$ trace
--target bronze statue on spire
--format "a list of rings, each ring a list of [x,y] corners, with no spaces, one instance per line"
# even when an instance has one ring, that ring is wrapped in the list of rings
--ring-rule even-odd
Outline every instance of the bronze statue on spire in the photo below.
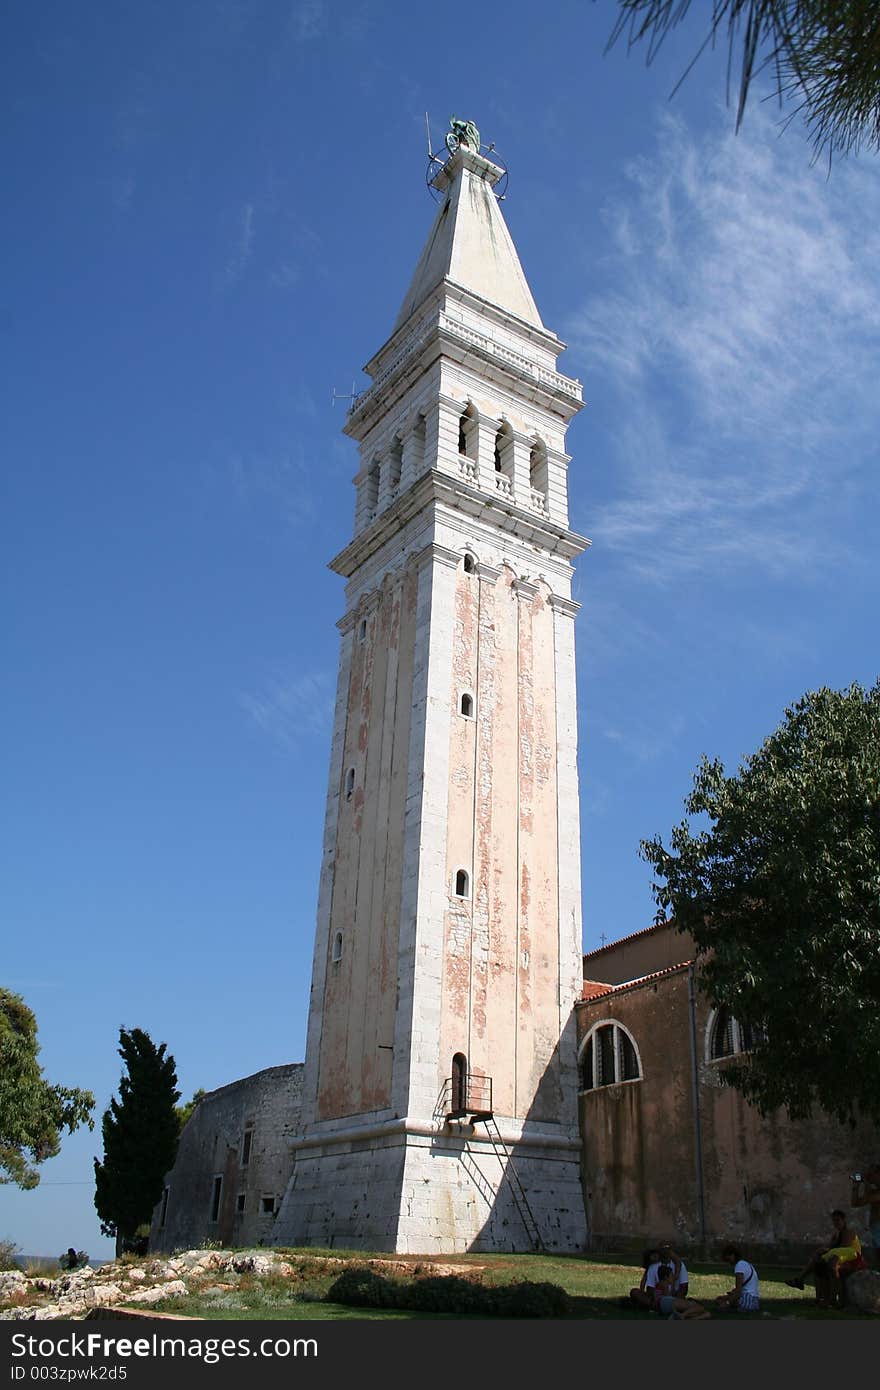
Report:
[[[446,136],[446,144],[451,154],[461,147],[467,147],[478,155],[480,151],[480,138],[478,129],[472,121],[466,120],[458,120],[454,115],[450,119],[450,130]]]

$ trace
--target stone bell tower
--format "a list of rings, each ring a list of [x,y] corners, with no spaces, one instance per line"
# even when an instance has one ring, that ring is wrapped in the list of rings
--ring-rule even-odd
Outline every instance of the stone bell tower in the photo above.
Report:
[[[273,1233],[273,1241],[421,1252],[479,1249],[583,1249],[585,1226],[579,1171],[573,1005],[581,990],[580,868],[572,561],[588,545],[568,525],[566,427],[582,404],[580,384],[555,370],[561,341],[543,325],[493,190],[503,170],[477,151],[461,122],[458,146],[434,178],[442,203],[390,337],[365,368],[372,381],[351,409],[344,431],[360,445],[354,538],[331,564],[346,586],[308,1029],[301,1131],[294,1141],[294,1172]]]

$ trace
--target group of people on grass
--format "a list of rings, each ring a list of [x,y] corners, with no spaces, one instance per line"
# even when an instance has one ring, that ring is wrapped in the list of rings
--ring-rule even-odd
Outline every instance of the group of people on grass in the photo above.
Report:
[[[644,1271],[638,1287],[631,1289],[629,1297],[636,1304],[656,1312],[669,1319],[684,1320],[706,1319],[712,1316],[710,1309],[689,1295],[689,1274],[682,1258],[667,1243],[646,1251],[643,1257]],[[734,1285],[729,1291],[715,1299],[714,1307],[717,1312],[733,1311],[752,1312],[760,1310],[758,1272],[735,1245],[727,1245],[722,1252],[722,1259],[733,1267]]]
[[[801,1271],[785,1282],[792,1287],[803,1291],[806,1279],[813,1278],[818,1305],[826,1307],[842,1306],[845,1299],[845,1280],[853,1272],[869,1268],[862,1250],[861,1238],[844,1211],[838,1209],[831,1213],[833,1228],[829,1245],[814,1252]],[[710,1308],[689,1296],[689,1275],[682,1258],[667,1243],[646,1251],[643,1257],[644,1270],[638,1287],[630,1291],[629,1300],[664,1317],[682,1320],[706,1319],[712,1316]],[[722,1250],[722,1259],[733,1267],[734,1287],[714,1300],[714,1311],[757,1312],[760,1308],[759,1278],[756,1269],[736,1245],[729,1244]],[[865,1174],[853,1174],[852,1206],[868,1208],[869,1227],[876,1266],[880,1272],[880,1162],[870,1165]]]

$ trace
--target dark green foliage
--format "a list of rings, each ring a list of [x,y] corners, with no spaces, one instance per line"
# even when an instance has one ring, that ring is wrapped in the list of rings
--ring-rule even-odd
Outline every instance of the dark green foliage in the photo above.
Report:
[[[96,1190],[94,1199],[103,1234],[117,1237],[118,1242],[133,1239],[139,1226],[150,1223],[152,1212],[161,1195],[165,1176],[175,1160],[180,1127],[175,1105],[179,1098],[174,1058],[166,1053],[166,1043],[157,1048],[146,1032],[121,1028],[119,1052],[126,1069],[120,1081],[119,1099],[113,1098],[102,1119],[104,1162],[95,1159]]]
[[[550,1283],[535,1283],[524,1281],[507,1285],[491,1286],[453,1275],[418,1278],[410,1282],[389,1278],[363,1267],[351,1266],[338,1277],[326,1294],[326,1301],[351,1306],[461,1315],[539,1318],[565,1316],[572,1311],[572,1301],[563,1288]]]
[[[27,1190],[36,1187],[41,1179],[35,1166],[58,1153],[62,1129],[71,1133],[83,1123],[93,1128],[91,1116],[96,1101],[89,1091],[50,1085],[44,1078],[38,1060],[37,1024],[33,1013],[20,996],[0,987],[0,1184],[12,1182]]]
[[[752,80],[761,70],[770,70],[780,103],[786,98],[796,101],[795,113],[804,117],[817,154],[857,152],[862,145],[880,150],[880,7],[875,0],[713,0],[706,34],[699,52],[726,33],[729,51],[728,81],[737,48],[741,47],[736,126],[741,124]],[[667,33],[684,19],[690,8],[690,0],[618,0],[620,11],[608,46],[627,32],[629,48],[646,40],[649,64]]]
[[[653,885],[660,917],[694,936],[701,965],[700,981],[715,1005],[728,1007],[742,1024],[752,1025],[754,1048],[740,1063],[725,1066],[726,1078],[765,1114],[783,1105],[793,1118],[807,1117],[815,1104],[845,1122],[864,1116],[880,1121],[880,801],[880,681],[872,689],[822,690],[806,694],[734,777],[726,777],[721,763],[703,759],[685,804],[687,816],[708,818],[709,828],[693,830],[686,820],[673,830],[668,851],[659,837],[642,843],[642,853],[663,882]]]

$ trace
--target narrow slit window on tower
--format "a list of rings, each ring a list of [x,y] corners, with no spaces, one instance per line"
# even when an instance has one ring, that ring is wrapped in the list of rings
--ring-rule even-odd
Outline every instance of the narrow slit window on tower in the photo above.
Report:
[[[546,446],[539,437],[533,444],[530,453],[529,465],[531,498],[532,506],[539,509],[546,506],[548,487],[548,460]]]
[[[345,781],[345,794],[346,800],[350,800],[353,796],[355,785],[355,769],[352,767],[348,769]]]
[[[455,895],[460,898],[465,899],[469,898],[470,892],[469,876],[465,869],[460,869],[456,872],[455,883]]]
[[[343,952],[343,935],[341,931],[337,931],[334,936],[332,950],[331,959],[334,964],[341,962]]]
[[[210,1221],[215,1224],[218,1221],[223,1180],[221,1174],[214,1177],[212,1193]]]
[[[456,1115],[464,1113],[468,1103],[467,1089],[467,1079],[468,1073],[466,1056],[461,1053],[456,1053],[452,1060],[451,1087],[450,1085],[451,1114]]]
[[[400,436],[395,436],[392,441],[389,456],[389,487],[392,496],[396,495],[400,485],[402,471],[403,453],[403,445]]]
[[[460,703],[460,713],[467,718],[473,718],[474,710],[474,703],[473,696],[468,692],[461,694]]]
[[[245,1210],[246,1200],[246,1193],[239,1193],[237,1197],[237,1211],[239,1214],[243,1214]]]
[[[168,1205],[170,1189],[169,1186],[165,1186],[163,1190],[161,1211],[159,1223],[160,1228],[165,1228]]]
[[[476,457],[477,425],[476,410],[472,404],[468,404],[459,418],[458,443],[458,451],[460,456],[475,461]]]
[[[366,618],[362,618],[359,624],[358,633],[358,638],[359,642],[364,642],[367,634],[367,622]]]
[[[496,434],[494,449],[494,460],[496,487],[499,491],[509,494],[512,490],[513,470],[513,433],[508,421],[503,421]]]
[[[244,1132],[242,1146],[241,1166],[246,1167],[249,1165],[253,1138],[253,1127],[247,1127]]]
[[[367,476],[365,498],[367,519],[372,520],[376,514],[379,499],[381,466],[378,459],[373,461]]]

